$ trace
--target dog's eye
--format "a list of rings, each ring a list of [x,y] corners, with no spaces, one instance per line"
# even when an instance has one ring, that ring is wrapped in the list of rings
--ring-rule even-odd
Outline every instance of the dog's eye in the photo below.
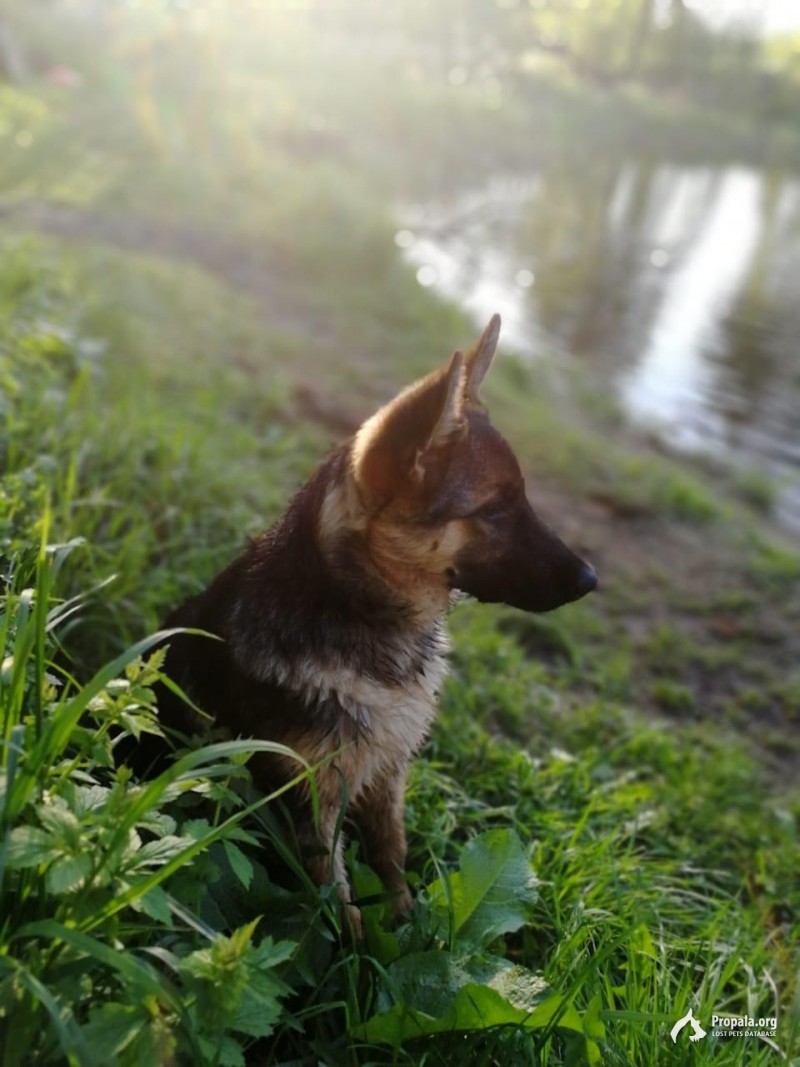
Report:
[[[507,516],[507,507],[504,501],[500,500],[495,500],[484,505],[476,511],[475,515],[482,520],[488,522],[499,522]]]

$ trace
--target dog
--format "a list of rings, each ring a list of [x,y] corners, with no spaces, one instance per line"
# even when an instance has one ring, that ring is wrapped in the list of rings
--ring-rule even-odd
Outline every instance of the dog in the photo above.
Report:
[[[382,881],[398,914],[411,906],[405,875],[404,790],[408,766],[432,726],[446,669],[447,639],[443,622],[459,593],[533,612],[546,612],[588,594],[597,585],[596,573],[546,526],[529,504],[520,467],[509,444],[490,423],[479,392],[497,349],[501,320],[495,315],[476,344],[397,395],[324,459],[274,526],[250,544],[201,594],[188,600],[166,620],[165,626],[198,629],[221,637],[220,641],[183,633],[171,638],[164,669],[183,691],[231,734],[281,742],[316,767],[319,815],[312,818],[308,787],[290,790],[293,817],[309,873],[320,885],[334,881],[358,937],[361,917],[350,896],[339,824],[343,803],[360,832],[369,862]],[[297,764],[285,756],[255,754],[249,763],[256,786],[267,791],[297,774]],[[166,724],[191,735],[202,722],[187,704],[165,689],[160,710]]]

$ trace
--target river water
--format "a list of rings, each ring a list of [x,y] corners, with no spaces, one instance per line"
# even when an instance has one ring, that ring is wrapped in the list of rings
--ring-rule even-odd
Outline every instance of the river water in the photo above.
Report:
[[[744,470],[763,472],[776,481],[779,520],[800,532],[800,179],[743,167],[694,167],[625,163],[601,168],[494,180],[490,185],[405,209],[396,241],[424,284],[460,302],[481,326],[495,310],[504,315],[504,341],[529,357],[580,362],[614,390],[627,418],[657,433],[668,445],[683,451],[709,453]]]

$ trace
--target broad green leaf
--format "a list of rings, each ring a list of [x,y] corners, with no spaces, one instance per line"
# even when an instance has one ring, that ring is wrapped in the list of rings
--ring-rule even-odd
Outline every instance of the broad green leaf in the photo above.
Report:
[[[91,858],[87,853],[75,856],[64,856],[52,863],[46,872],[46,886],[49,893],[58,894],[74,891],[82,886],[91,872],[92,864]]]
[[[259,989],[257,995],[251,991],[245,993],[241,1006],[236,1013],[232,1028],[251,1037],[267,1037],[272,1033],[281,1013],[281,1007],[278,996],[289,992],[288,988],[276,980],[273,993],[268,993],[262,975],[262,981],[258,983]]]
[[[136,902],[140,910],[163,925],[169,925],[171,921],[171,914],[168,895],[160,886],[154,886]]]
[[[540,1004],[548,990],[547,984],[541,977],[522,967],[496,956],[456,956],[446,951],[432,950],[406,955],[395,961],[387,971],[392,991],[397,999],[428,1015],[437,1016],[447,1012],[461,989],[470,984],[481,984],[494,989],[514,1007],[523,1011],[532,1011]]]
[[[181,853],[193,844],[195,839],[189,836],[164,835],[166,836],[146,843],[136,852],[134,862],[130,865],[133,869],[147,866],[157,868]]]
[[[374,1017],[354,1031],[353,1036],[359,1039],[398,1046],[403,1042],[417,1037],[446,1032],[460,1032],[480,1030],[501,1026],[515,1026],[533,1030],[547,1027],[558,1016],[558,1026],[571,1031],[582,1032],[582,1019],[573,1007],[565,1007],[561,996],[551,996],[531,1012],[516,1008],[496,990],[484,985],[468,984],[459,991],[448,1011],[436,1017],[402,1004],[395,1005],[389,1012]]]
[[[209,1038],[201,1036],[198,1041],[204,1056],[205,1062],[209,1064],[218,1064],[222,1067],[245,1067],[246,1063],[242,1046],[231,1035],[224,1035],[220,1037]]]
[[[536,895],[536,879],[527,854],[518,836],[512,830],[499,829],[486,832],[469,842],[462,851],[459,870],[450,876],[448,885],[439,880],[429,887],[434,913],[438,913],[441,931],[449,931],[450,946],[483,947],[503,934],[515,931],[524,925]]]
[[[511,964],[504,960],[502,966],[497,966],[494,973],[483,978],[485,984],[501,995],[515,1008],[525,1011],[532,1011],[539,1006],[550,992],[550,988],[544,978],[519,965]]]
[[[250,947],[250,941],[261,919],[260,915],[250,922],[234,930],[227,940],[228,945],[235,952],[237,956],[242,956]]]
[[[35,790],[43,769],[52,765],[62,753],[69,742],[73,731],[92,699],[103,691],[107,685],[129,663],[154,645],[162,642],[176,631],[161,631],[138,642],[104,667],[68,701],[57,709],[33,747],[28,751],[20,773],[9,788],[5,803],[5,816],[10,821],[17,817]]]
[[[253,867],[250,861],[244,853],[234,844],[228,840],[223,840],[222,843],[229,863],[234,873],[245,889],[249,889],[253,876]]]
[[[603,1060],[601,1049],[597,1042],[587,1037],[585,1040],[585,1048],[586,1058],[590,1067],[601,1067]]]
[[[482,1029],[487,1026],[504,1025],[541,1027],[552,1021],[556,1008],[562,1005],[562,998],[553,997],[543,978],[498,956],[457,956],[445,951],[433,950],[406,955],[395,962],[386,970],[389,987],[397,1002],[391,1010],[370,1020],[356,1034],[369,1040],[393,1042],[415,1034],[461,1030]],[[574,1010],[568,1009],[559,1025],[581,1030],[581,1019]],[[484,992],[475,995],[476,988]]]
[[[90,1011],[88,1022],[82,1029],[93,1060],[98,1063],[111,1063],[139,1034],[150,1018],[149,1013],[137,1004],[107,1003]]]
[[[80,821],[74,812],[68,809],[65,802],[61,797],[50,803],[45,803],[38,807],[37,814],[44,827],[71,845],[80,843],[81,829]]]
[[[386,891],[377,874],[367,865],[351,859],[353,889],[359,902],[366,941],[371,955],[385,966],[397,959],[401,952],[397,936],[385,928],[387,923],[391,922],[391,909],[385,898]]]
[[[111,796],[111,789],[94,783],[90,786],[77,788],[75,792],[74,807],[75,812],[80,816],[103,807]]]
[[[59,852],[54,847],[53,837],[45,831],[33,826],[20,826],[11,831],[8,841],[7,866],[12,869],[36,866],[53,858]]]
[[[633,951],[643,954],[653,960],[659,960],[659,954],[653,942],[652,937],[648,929],[644,924],[640,924],[633,929],[630,936],[630,946]]]
[[[259,847],[259,840],[251,833],[239,826],[236,826],[231,828],[227,836],[228,839],[248,844],[254,847]]]
[[[196,750],[180,758],[159,776],[137,790],[135,797],[115,832],[119,841],[140,817],[151,811],[155,805],[162,802],[167,794],[166,785],[184,781],[194,781],[192,768],[203,766],[203,777],[218,772],[229,776],[231,768],[229,763],[213,764],[214,759],[227,759],[238,754],[251,755],[255,752],[276,753],[299,762],[303,769],[294,777],[269,794],[236,811],[223,822],[195,840],[186,850],[173,857],[150,875],[110,900],[82,925],[86,932],[100,925],[150,889],[206,850],[214,843],[228,836],[231,830],[253,813],[268,805],[303,780],[308,780],[308,767],[291,749],[274,742],[249,740],[218,743]],[[196,833],[202,833],[201,826],[206,825],[205,820],[193,820],[184,824],[183,831],[194,837]],[[316,795],[313,777],[309,784],[313,804]],[[112,851],[117,841],[112,840],[108,852]]]
[[[387,970],[391,990],[398,1001],[406,1004],[418,1011],[434,1017],[442,1015],[449,1011],[460,989],[472,982],[480,982],[479,978],[469,972],[469,958],[460,959],[445,951],[434,950],[408,954],[396,960]]]
[[[265,936],[257,947],[252,948],[251,963],[261,969],[267,967],[275,967],[291,958],[297,946],[295,942],[285,939],[274,943],[271,936]]]
[[[207,819],[201,818],[187,820],[181,827],[182,833],[188,838],[195,841],[199,840],[209,833],[211,827]]]
[[[598,1042],[605,1038],[605,1028],[601,1018],[602,999],[599,993],[590,1000],[583,1017],[583,1024],[585,1036],[585,1058],[590,1067],[598,1067],[603,1063],[602,1054]]]
[[[289,959],[296,947],[293,942],[285,941],[274,943],[270,936],[263,938],[258,947],[248,948],[245,959],[249,975],[249,980],[241,1005],[236,1014],[232,1028],[253,1037],[265,1037],[270,1035],[281,1014],[280,998],[291,992],[291,988],[274,972],[274,968]]]
[[[177,1043],[173,1021],[161,1014],[152,1015],[147,1022],[142,1026],[132,1042],[123,1050],[118,1061],[119,1067],[144,1067],[144,1065],[163,1065],[176,1063]]]
[[[599,992],[590,1001],[584,1015],[584,1029],[587,1037],[596,1040],[603,1040],[605,1037],[605,1028],[601,1018],[602,1002]]]
[[[262,1037],[270,1035],[281,1014],[280,998],[290,993],[290,987],[274,973],[274,967],[285,960],[295,946],[284,942],[273,944],[271,938],[265,938],[257,949],[250,944],[258,919],[234,931],[230,937],[218,934],[210,946],[194,951],[178,962],[178,968],[186,987],[193,995],[195,1002],[191,1012],[204,1036],[234,1031],[253,1037]]]

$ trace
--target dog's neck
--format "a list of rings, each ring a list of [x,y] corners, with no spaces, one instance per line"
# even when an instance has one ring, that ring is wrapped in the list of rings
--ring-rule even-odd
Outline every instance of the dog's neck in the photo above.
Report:
[[[386,685],[401,685],[420,675],[444,650],[445,640],[442,623],[450,602],[448,592],[410,598],[387,578],[384,568],[374,562],[347,475],[347,452],[340,448],[333,452],[296,496],[283,516],[267,534],[252,543],[244,558],[247,580],[236,608],[234,650],[237,658],[262,680],[274,680],[294,688],[294,677],[317,669],[342,670],[364,676]]]
[[[319,550],[332,572],[345,578],[352,596],[357,599],[362,591],[372,604],[388,611],[393,618],[405,620],[403,628],[424,631],[442,623],[449,609],[450,590],[421,573],[419,567],[406,558],[407,535],[368,513],[353,479],[349,451],[343,449],[330,457],[330,467],[325,463],[324,493],[317,507],[316,533]]]

